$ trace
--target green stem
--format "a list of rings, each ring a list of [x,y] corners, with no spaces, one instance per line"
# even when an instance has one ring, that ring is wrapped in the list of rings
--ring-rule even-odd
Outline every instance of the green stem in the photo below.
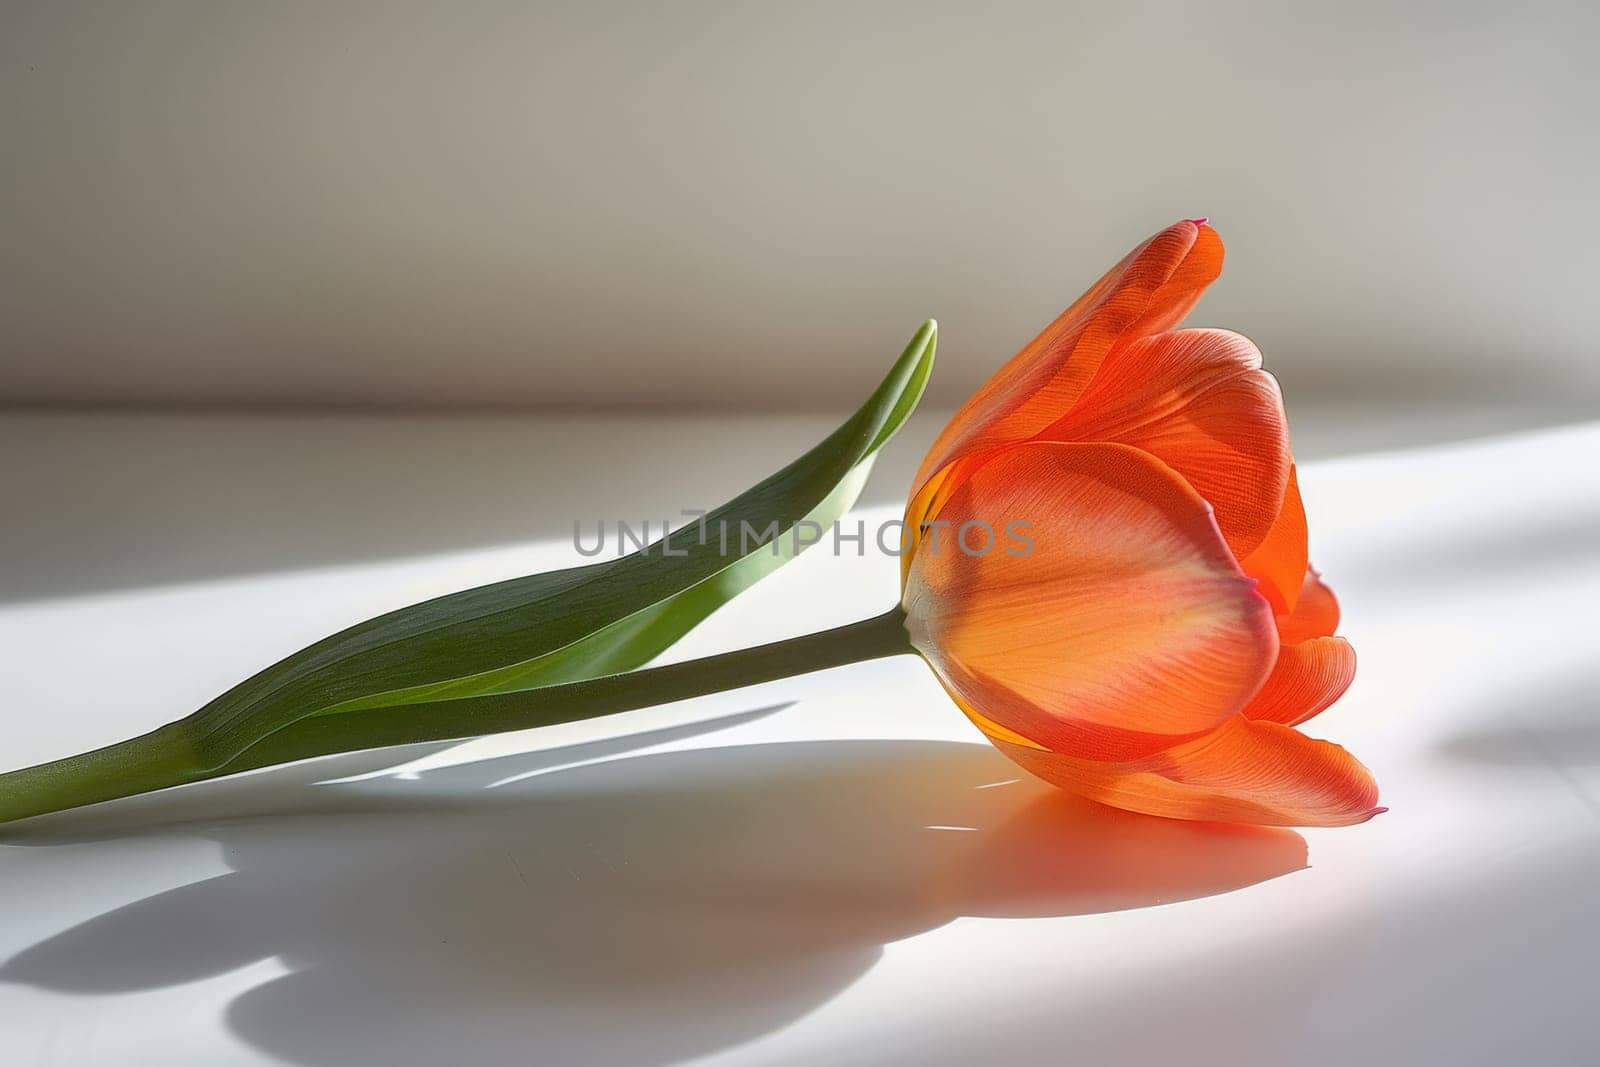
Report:
[[[899,606],[881,616],[818,633],[690,661],[538,689],[342,713],[313,714],[264,737],[224,765],[208,766],[182,721],[105,748],[0,775],[0,823],[31,816],[312,757],[386,746],[459,739],[591,718],[738,688],[861,661],[912,652]]]
[[[185,722],[180,721],[128,740],[88,752],[0,775],[0,822],[115,799],[205,778],[196,746]]]

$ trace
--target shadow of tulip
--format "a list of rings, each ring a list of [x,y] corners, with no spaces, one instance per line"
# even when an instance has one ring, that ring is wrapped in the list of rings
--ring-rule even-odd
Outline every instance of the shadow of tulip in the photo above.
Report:
[[[235,791],[243,809],[247,784],[280,807],[274,815],[218,819],[200,790],[167,802],[167,823],[215,837],[235,871],[125,905],[29,947],[0,967],[3,980],[76,993],[108,993],[184,983],[275,956],[290,972],[247,991],[230,1004],[227,1023],[250,1044],[298,1065],[453,1061],[469,1048],[475,1062],[663,1064],[739,1044],[800,1018],[867,972],[887,944],[965,916],[1064,916],[1183,900],[1243,887],[1305,866],[1305,842],[1290,831],[1173,822],[1113,811],[1031,782],[987,745],[941,742],[821,741],[672,751],[570,765],[596,755],[592,746],[450,766],[406,781],[391,777],[294,790],[290,805],[270,774],[245,780]]]

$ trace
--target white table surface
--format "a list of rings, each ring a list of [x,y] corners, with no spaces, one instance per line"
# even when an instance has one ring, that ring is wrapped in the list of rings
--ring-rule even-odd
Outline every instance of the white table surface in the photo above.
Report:
[[[981,740],[915,659],[880,661],[576,726],[321,761],[0,828],[0,1064],[1129,1064],[1591,1064],[1599,1061],[1600,901],[1600,422],[1487,433],[1551,420],[1371,414],[1297,421],[1315,561],[1340,595],[1361,671],[1345,700],[1310,726],[1346,745],[1374,770],[1390,812],[1359,828],[1292,832],[1176,823],[1102,810],[1024,779]],[[6,691],[0,766],[19,766],[107,742],[181,715],[258,667],[346,623],[422,597],[569,561],[572,519],[631,518],[717,503],[817,437],[824,419],[38,416],[0,419],[6,520],[0,535],[0,672]],[[774,638],[880,611],[895,595],[894,561],[811,553],[705,624],[673,658]],[[886,519],[936,421],[923,420],[892,451],[860,514]]]

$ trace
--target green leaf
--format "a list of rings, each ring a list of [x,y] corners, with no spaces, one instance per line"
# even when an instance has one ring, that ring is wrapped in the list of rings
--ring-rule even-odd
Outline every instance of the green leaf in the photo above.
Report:
[[[631,555],[585,566],[513,579],[416,604],[350,627],[274,664],[220,696],[175,726],[188,739],[202,765],[222,768],[263,737],[274,735],[273,749],[292,759],[300,722],[310,716],[381,717],[401,705],[519,691],[630,671],[653,658],[734,596],[793,556],[796,524],[808,520],[826,528],[853,504],[866,480],[874,456],[910,415],[926,386],[936,347],[936,324],[925,322],[868,402],[823,442],[766,480],[704,517]],[[776,521],[778,540],[738,552],[740,529],[765,530]],[[715,531],[729,530],[728,552]]]

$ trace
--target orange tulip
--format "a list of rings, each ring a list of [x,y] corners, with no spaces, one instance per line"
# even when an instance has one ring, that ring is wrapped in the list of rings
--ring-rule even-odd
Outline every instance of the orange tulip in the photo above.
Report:
[[[1377,788],[1369,772],[1343,749],[1293,728],[1332,704],[1354,679],[1354,651],[1335,631],[1339,607],[1307,560],[1307,530],[1279,391],[1250,340],[1225,330],[1174,328],[1220,271],[1224,247],[1204,219],[1177,222],[1136,248],[986,383],[944,428],[917,475],[905,517],[913,541],[903,560],[903,605],[913,642],[961,708],[1004,754],[1040,778],[1113,806],[1168,817],[1283,825],[1345,825],[1376,815]],[[930,542],[930,530],[1025,522],[1031,550],[970,552]]]

